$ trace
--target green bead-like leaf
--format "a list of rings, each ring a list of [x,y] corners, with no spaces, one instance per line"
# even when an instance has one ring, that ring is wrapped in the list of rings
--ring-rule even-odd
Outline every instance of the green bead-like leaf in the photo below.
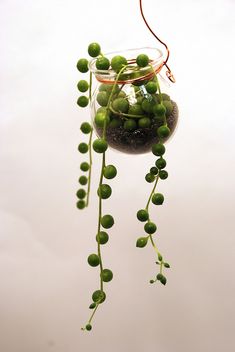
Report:
[[[161,263],[162,260],[162,257],[160,253],[158,255],[158,259]]]
[[[137,239],[136,243],[136,247],[142,248],[146,246],[148,242],[148,237],[141,237]]]
[[[93,309],[97,306],[96,305],[95,303],[91,303],[89,307],[89,309]]]

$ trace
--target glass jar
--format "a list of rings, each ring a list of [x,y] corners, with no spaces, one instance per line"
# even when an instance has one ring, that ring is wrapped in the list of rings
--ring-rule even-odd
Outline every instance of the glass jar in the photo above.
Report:
[[[116,73],[113,69],[103,70],[96,69],[96,59],[91,60],[90,65],[90,70],[95,76],[98,82],[91,101],[91,113],[92,123],[97,136],[101,137],[105,135],[108,145],[112,148],[125,153],[134,154],[146,153],[150,151],[153,144],[159,142],[159,138],[157,134],[157,129],[161,126],[167,124],[170,130],[170,135],[160,140],[164,143],[171,138],[178,122],[178,108],[176,103],[169,94],[170,83],[163,78],[162,74],[164,64],[163,55],[159,49],[153,48],[129,49],[123,52],[115,52],[104,55],[111,60],[113,56],[119,55],[123,56],[127,59],[128,67],[122,72]],[[136,57],[142,53],[148,55],[149,59],[149,64],[145,67],[140,67],[136,65]],[[105,124],[105,129],[98,122],[97,114],[106,112],[107,120]],[[147,82],[155,82],[158,88],[156,92],[150,94],[146,88]],[[159,105],[166,107],[164,117],[159,115]]]

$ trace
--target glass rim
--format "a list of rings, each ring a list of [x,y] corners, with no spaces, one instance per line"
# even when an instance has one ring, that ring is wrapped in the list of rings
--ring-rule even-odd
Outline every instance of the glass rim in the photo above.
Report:
[[[136,62],[136,57],[140,54],[145,54],[149,56],[150,60],[150,64],[145,67],[141,67],[134,73],[138,73],[138,77],[130,77],[131,74],[133,74],[133,70],[129,69],[123,73],[117,83],[130,83],[147,79],[159,72],[164,64],[163,53],[159,48],[149,47],[143,47],[139,48],[135,48],[105,53],[104,56],[110,59],[116,55],[126,56],[128,63],[132,64]],[[95,65],[97,58],[93,58],[89,63],[89,68],[91,72],[95,75],[96,79],[100,82],[108,84],[113,84],[116,80],[117,73],[111,67],[107,70],[101,70],[97,69]],[[135,53],[136,54],[131,56],[131,53]]]

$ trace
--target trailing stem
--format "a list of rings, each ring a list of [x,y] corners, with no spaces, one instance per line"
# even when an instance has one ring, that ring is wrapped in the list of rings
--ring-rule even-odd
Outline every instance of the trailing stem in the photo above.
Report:
[[[90,133],[89,141],[88,145],[89,151],[89,162],[90,168],[89,166],[88,183],[87,190],[86,203],[86,207],[88,207],[89,203],[90,189],[91,183],[91,179],[92,163],[92,142],[93,128]]]
[[[105,296],[104,289],[104,282],[102,274],[104,270],[103,266],[101,248],[101,243],[100,234],[101,230],[102,208],[102,196],[101,191],[99,191],[98,216],[97,240],[97,252],[99,260],[100,274],[100,287],[101,297]],[[115,93],[115,87],[117,84],[120,74],[126,69],[125,65],[118,73],[110,94],[107,106],[106,115],[111,108],[112,99]],[[104,170],[106,166],[106,153],[105,150],[102,154],[102,161],[100,175],[98,190],[100,190],[103,183],[104,174]],[[102,298],[91,304],[93,311],[91,315],[86,326],[81,330],[87,330],[87,326],[91,326],[92,320],[99,306],[102,302]],[[91,143],[92,137],[90,134],[89,146],[90,166],[92,162],[91,153]],[[106,121],[103,128],[102,139],[106,142]],[[89,198],[90,185],[88,181],[88,190],[87,194]],[[90,181],[90,174],[89,179]],[[87,203],[88,205],[88,200]]]

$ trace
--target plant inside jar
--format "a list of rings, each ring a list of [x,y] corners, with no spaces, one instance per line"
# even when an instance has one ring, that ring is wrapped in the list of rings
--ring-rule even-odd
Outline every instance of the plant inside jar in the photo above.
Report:
[[[153,144],[159,142],[161,137],[164,143],[173,133],[177,124],[178,118],[178,108],[176,103],[166,94],[161,92],[157,76],[155,72],[147,79],[134,80],[131,82],[119,84],[102,83],[94,97],[99,107],[94,102],[93,123],[95,130],[99,137],[103,135],[104,122],[106,122],[106,139],[110,147],[126,153],[137,154],[149,152]],[[165,130],[165,134],[159,137],[157,131],[160,126],[168,126],[169,130]]]

